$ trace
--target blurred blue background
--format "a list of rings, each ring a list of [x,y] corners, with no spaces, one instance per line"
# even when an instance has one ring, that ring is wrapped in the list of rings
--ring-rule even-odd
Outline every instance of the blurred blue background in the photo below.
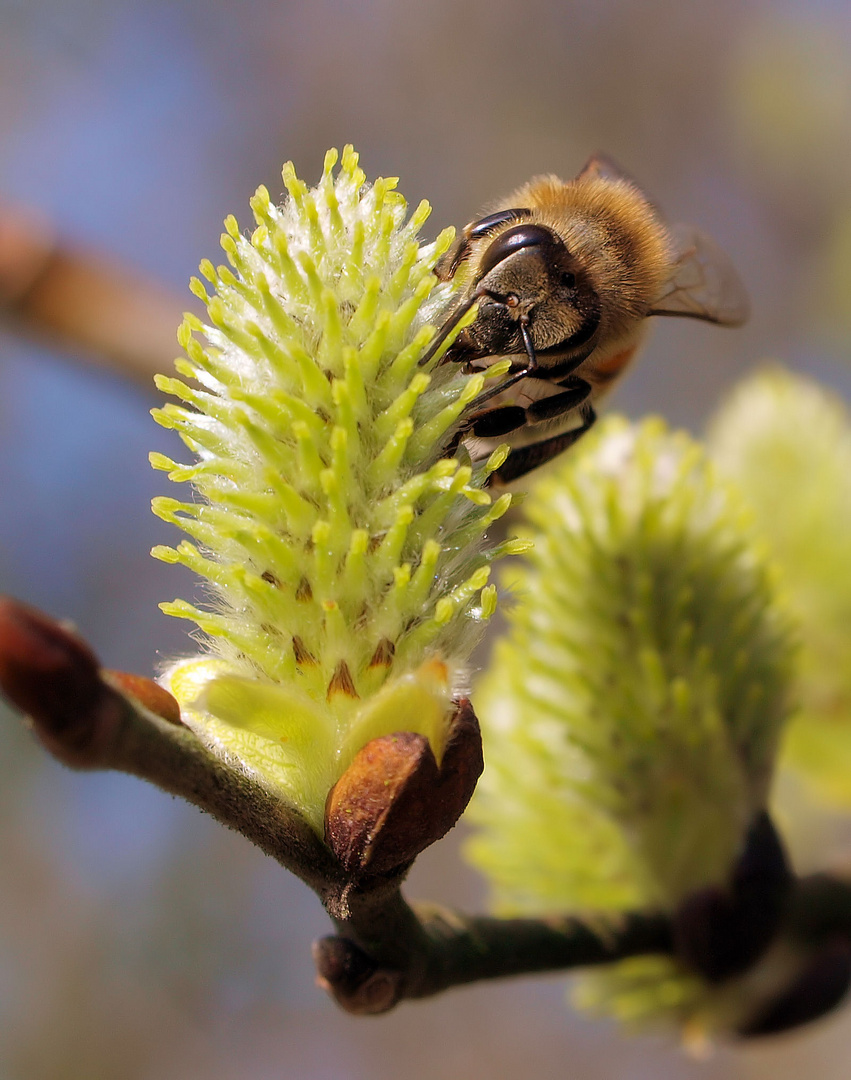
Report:
[[[851,397],[851,10],[845,0],[791,3],[598,0],[430,0],[317,0],[310,4],[265,0],[3,0],[0,4],[0,198],[43,210],[66,239],[120,258],[192,303],[185,284],[202,256],[215,257],[224,214],[248,221],[247,200],[260,182],[281,193],[280,164],[290,158],[308,183],[318,178],[326,148],[353,141],[369,176],[398,175],[407,199],[432,201],[431,232],[470,220],[481,206],[539,171],[574,175],[591,151],[604,149],[638,179],[671,219],[698,223],[728,250],[749,286],[755,315],[746,329],[732,333],[686,320],[661,320],[647,350],[610,405],[635,417],[654,411],[697,431],[733,381],[769,357],[810,372]],[[0,1077],[4,1080],[210,1080],[231,1077],[325,1080],[419,1078],[719,1078],[848,1077],[850,1012],[769,1044],[722,1049],[706,1062],[691,1061],[670,1039],[627,1036],[564,1007],[564,979],[555,977],[461,990],[377,1020],[347,1018],[314,987],[308,943],[328,926],[313,894],[244,842],[191,809],[128,777],[69,773],[48,759],[9,713],[0,721]],[[0,589],[76,623],[108,666],[143,672],[189,648],[183,626],[158,613],[157,602],[193,591],[179,571],[149,559],[150,546],[175,539],[147,508],[166,481],[147,467],[148,449],[174,450],[147,414],[156,394],[75,356],[52,351],[0,330]],[[419,860],[408,892],[472,908],[484,905],[484,888],[459,859],[455,835]]]

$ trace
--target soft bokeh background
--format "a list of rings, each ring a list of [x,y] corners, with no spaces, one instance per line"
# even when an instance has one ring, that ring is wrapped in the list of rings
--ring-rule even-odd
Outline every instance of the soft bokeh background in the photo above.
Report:
[[[847,0],[684,4],[677,0],[429,0],[312,0],[1,0],[0,5],[0,196],[44,210],[64,236],[127,261],[180,295],[202,256],[215,256],[222,217],[231,210],[247,222],[247,199],[259,182],[280,193],[280,163],[290,157],[305,180],[318,178],[325,148],[352,141],[369,175],[399,175],[405,196],[434,203],[433,229],[471,219],[479,207],[538,171],[574,174],[594,149],[604,149],[640,180],[672,219],[697,222],[730,252],[753,294],[754,316],[747,329],[730,333],[685,320],[661,320],[649,349],[612,404],[635,417],[654,410],[697,431],[733,380],[769,356],[809,372],[851,397],[851,14]],[[313,986],[308,942],[326,930],[326,919],[312,894],[237,836],[131,778],[65,772],[35,747],[16,719],[3,712],[0,725],[0,1071],[1,1080],[211,1080],[228,1077],[328,1080],[456,1077],[663,1080],[848,1076],[851,1009],[798,1034],[759,1045],[719,1050],[706,1062],[690,1061],[671,1040],[627,1037],[564,1007],[564,979],[548,978],[458,991],[377,1020],[344,1017]],[[0,335],[0,589],[76,622],[109,666],[148,672],[159,658],[187,649],[182,626],[158,613],[156,602],[192,591],[179,572],[149,559],[150,546],[173,539],[147,509],[166,481],[147,466],[148,449],[171,450],[147,415],[155,394],[71,355],[59,355],[4,331]],[[409,892],[473,908],[484,904],[482,885],[460,861],[454,836],[419,860]]]

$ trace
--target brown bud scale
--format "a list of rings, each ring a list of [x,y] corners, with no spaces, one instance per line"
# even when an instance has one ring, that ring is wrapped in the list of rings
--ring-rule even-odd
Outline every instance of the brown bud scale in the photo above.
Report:
[[[426,737],[409,731],[378,737],[362,748],[329,795],[326,810],[326,840],[349,874],[388,873],[409,864],[416,855],[446,834],[458,820],[471,797],[484,765],[478,723],[468,699],[458,703],[450,728],[449,739],[439,768]]]
[[[120,690],[140,703],[147,709],[168,722],[178,725],[182,724],[179,704],[171,694],[152,679],[136,674],[110,670],[104,672],[110,682]]]

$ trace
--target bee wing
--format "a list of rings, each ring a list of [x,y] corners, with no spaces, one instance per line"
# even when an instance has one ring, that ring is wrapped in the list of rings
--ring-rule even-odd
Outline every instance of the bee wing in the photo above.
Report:
[[[607,155],[601,152],[596,152],[588,159],[576,178],[577,179],[588,177],[610,180],[625,180],[634,186],[639,187],[629,175]]]
[[[727,254],[701,231],[692,226],[678,225],[670,229],[675,255],[674,268],[661,294],[653,304],[649,314],[688,317],[700,319],[721,325],[734,327],[743,324],[748,318],[750,306],[746,291]]]

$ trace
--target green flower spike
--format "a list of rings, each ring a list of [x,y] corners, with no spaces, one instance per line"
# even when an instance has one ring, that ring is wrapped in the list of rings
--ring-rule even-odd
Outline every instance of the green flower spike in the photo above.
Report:
[[[462,376],[454,365],[418,365],[450,300],[451,287],[439,284],[431,270],[452,241],[451,229],[424,247],[417,235],[431,208],[423,202],[406,221],[406,204],[390,179],[368,184],[349,146],[335,176],[336,152],[328,152],[320,185],[310,190],[285,166],[286,202],[276,208],[262,186],[251,201],[257,227],[247,239],[230,216],[221,242],[231,267],[200,264],[213,295],[197,278],[191,288],[207,305],[209,325],[187,315],[178,337],[187,355],[175,366],[190,382],[160,376],[157,386],[181,401],[153,412],[160,425],[176,429],[197,460],[185,466],[154,453],[152,464],[195,490],[192,502],[157,498],[154,513],[184,530],[192,540],[154,550],[155,557],[189,567],[206,580],[210,603],[201,608],[180,600],[161,606],[166,613],[197,622],[206,654],[172,665],[163,682],[181,704],[185,720],[218,755],[252,773],[305,816],[321,836],[327,793],[368,741],[397,731],[425,735],[439,765],[466,658],[497,601],[488,579],[492,560],[523,545],[486,545],[488,527],[509,507],[510,495],[493,499],[483,485],[506,451],[474,469],[463,455],[444,457],[465,407],[481,392],[483,375]]]
[[[813,382],[776,368],[747,380],[735,392],[714,421],[709,448],[722,471],[734,480],[754,510],[755,522],[765,538],[778,565],[789,604],[800,625],[801,644],[796,691],[799,707],[784,741],[783,763],[793,767],[816,797],[847,811],[851,806],[851,600],[851,418],[839,398]]]
[[[696,889],[725,885],[755,814],[765,807],[780,730],[786,716],[791,645],[784,620],[773,601],[770,578],[733,494],[717,480],[700,447],[683,434],[669,434],[657,420],[635,427],[612,418],[535,487],[524,508],[535,531],[535,549],[512,580],[520,598],[489,674],[478,689],[488,766],[471,808],[480,830],[469,847],[473,862],[489,876],[502,912],[673,910]],[[585,1002],[630,1020],[663,1016],[692,1021],[706,1004],[704,984],[667,957],[627,960],[583,982]]]

